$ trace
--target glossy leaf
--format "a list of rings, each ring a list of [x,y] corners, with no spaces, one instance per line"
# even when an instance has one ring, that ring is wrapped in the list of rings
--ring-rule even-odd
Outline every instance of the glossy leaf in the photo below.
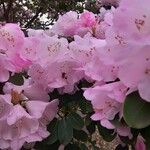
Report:
[[[110,130],[104,127],[103,127],[98,123],[97,127],[98,127],[99,134],[102,136],[105,141],[110,142],[116,137],[116,133],[115,135],[114,130]]]
[[[142,99],[137,92],[135,92],[133,93],[128,96],[127,97],[124,104],[123,113],[124,118],[126,122],[130,127],[140,129],[140,128],[144,128],[150,125],[150,103],[147,102]]]
[[[64,150],[80,150],[80,147],[76,144],[68,144],[65,148]]]
[[[85,114],[93,112],[93,110],[92,106],[90,102],[84,99],[81,99],[79,103],[80,108],[83,114],[84,113]]]
[[[80,150],[88,150],[87,146],[85,144],[81,143],[80,146]]]
[[[83,118],[80,118],[82,117],[78,114],[76,113],[72,113],[67,116],[68,120],[73,128],[79,130],[83,128],[84,124]]]
[[[55,143],[58,139],[58,120],[53,120],[55,121],[52,121],[48,127],[49,132],[50,130],[50,135],[47,139],[47,144],[51,144]]]
[[[76,130],[74,130],[73,133],[74,138],[80,141],[84,142],[88,140],[88,136],[87,133],[81,130],[80,131]]]
[[[150,126],[146,128],[141,130],[141,133],[143,137],[145,140],[145,142],[147,150],[149,150],[150,148]]]
[[[72,126],[71,126],[69,121],[65,118],[64,118],[58,122],[58,138],[60,142],[61,143],[65,145],[69,143],[73,137],[73,130]]]
[[[96,125],[94,121],[92,122],[87,126],[86,127],[90,134],[93,134],[94,133],[96,129]]]

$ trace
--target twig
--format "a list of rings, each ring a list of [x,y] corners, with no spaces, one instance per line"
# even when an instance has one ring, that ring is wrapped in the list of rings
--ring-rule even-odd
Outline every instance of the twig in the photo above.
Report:
[[[37,11],[35,15],[33,16],[31,20],[30,19],[28,23],[27,21],[27,24],[23,27],[28,28],[29,28],[29,27],[34,21],[38,16],[40,12],[41,12],[43,8],[41,6]]]

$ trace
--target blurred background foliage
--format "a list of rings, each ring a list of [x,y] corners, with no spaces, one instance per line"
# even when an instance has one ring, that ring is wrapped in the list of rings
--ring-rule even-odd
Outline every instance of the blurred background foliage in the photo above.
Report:
[[[63,14],[71,10],[73,11],[82,12],[83,12],[84,9],[89,10],[95,13],[98,12],[99,12],[100,4],[96,4],[99,3],[95,0],[0,0],[0,22],[7,22],[7,23],[11,22],[15,23],[19,22],[22,27],[29,28],[45,28],[48,26],[53,24],[58,18],[58,16]]]

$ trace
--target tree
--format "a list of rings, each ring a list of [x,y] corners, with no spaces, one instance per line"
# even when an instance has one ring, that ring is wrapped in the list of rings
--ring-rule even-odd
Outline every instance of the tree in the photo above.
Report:
[[[69,10],[80,12],[78,13],[83,12],[84,9],[90,10],[91,11],[96,12],[100,9],[96,6],[96,0],[49,0],[15,0],[17,1],[9,0],[0,0],[0,21],[3,22],[9,23],[10,22],[17,23],[19,22],[22,27],[29,28],[45,28],[50,25],[51,25],[57,20],[59,15],[63,14],[66,12],[71,11]],[[42,18],[44,18],[44,22],[43,20]]]

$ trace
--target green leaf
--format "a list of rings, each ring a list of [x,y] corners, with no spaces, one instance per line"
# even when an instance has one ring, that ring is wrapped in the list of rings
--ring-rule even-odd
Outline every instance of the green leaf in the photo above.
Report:
[[[150,125],[149,127],[142,129],[141,132],[142,135],[145,140],[146,148],[148,150],[150,149]]]
[[[68,120],[73,128],[79,130],[83,128],[84,124],[84,122],[80,115],[79,115],[76,113],[72,113],[67,116]]]
[[[90,117],[92,115],[87,115],[84,120],[84,122],[85,126],[86,126],[90,125],[92,121]]]
[[[144,128],[150,125],[150,103],[147,102],[142,99],[137,92],[135,92],[133,93],[128,96],[127,97],[125,101],[123,111],[123,115],[124,119],[128,125],[129,126],[133,128],[138,128],[136,129]]]
[[[73,130],[72,126],[71,126],[69,121],[65,118],[64,118],[58,122],[58,138],[60,142],[61,143],[65,145],[66,145],[70,142],[73,137]]]
[[[58,150],[58,149],[60,145],[60,143],[58,142],[56,142],[50,145],[48,145],[43,141],[41,142],[36,142],[35,146],[34,144],[34,149],[39,150],[50,150],[50,149],[54,150]]]
[[[84,142],[88,140],[88,136],[87,133],[82,130],[78,131],[80,130],[73,130],[73,134],[74,138],[80,141]]]
[[[48,127],[49,132],[50,130],[50,135],[47,139],[47,144],[51,144],[55,143],[58,139],[58,120],[53,120]]]
[[[64,150],[81,150],[79,146],[76,144],[68,144],[65,148]]]
[[[123,143],[132,145],[134,141],[133,139],[130,139],[126,136],[119,136],[120,139]]]
[[[78,101],[79,100],[83,97],[81,89],[80,91],[78,91],[72,95],[68,94],[66,94],[66,93],[60,96],[59,95],[60,102],[60,106],[63,107],[69,107],[72,111],[73,107],[75,107]]]
[[[101,126],[98,121],[98,125],[97,125],[99,133],[103,138],[105,141],[110,142],[116,137],[116,133],[115,135],[114,130],[110,130],[106,128]]]
[[[118,128],[121,127],[126,126],[126,124],[123,118],[120,120],[120,117],[118,113],[113,120],[110,120],[110,121],[114,126]]]
[[[91,102],[90,102],[85,99],[81,99],[79,103],[80,108],[83,114],[84,113],[85,114],[93,112],[93,108],[92,107]]]
[[[90,134],[93,134],[94,133],[96,129],[96,125],[94,121],[92,122],[87,126],[86,127]]]
[[[16,85],[23,85],[24,81],[23,77],[21,73],[15,73],[14,75],[9,78],[9,82],[10,82]]]
[[[80,146],[80,150],[88,150],[87,146],[85,144],[81,143]]]

